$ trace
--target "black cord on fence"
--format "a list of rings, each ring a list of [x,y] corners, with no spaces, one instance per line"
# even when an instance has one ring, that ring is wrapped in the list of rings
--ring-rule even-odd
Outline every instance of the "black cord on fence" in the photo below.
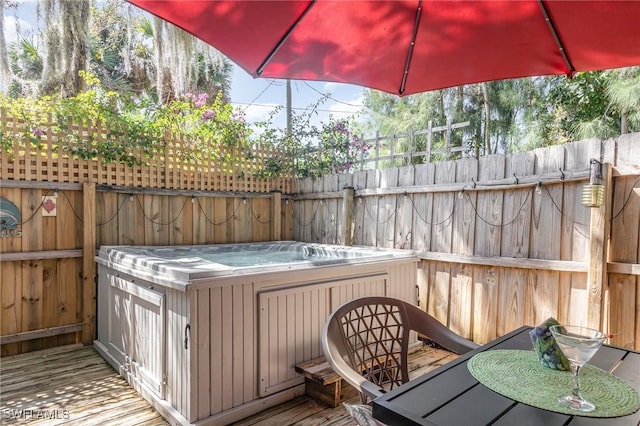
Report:
[[[616,214],[612,216],[610,220],[612,221],[618,217],[625,209],[630,201],[632,195],[636,185],[640,182],[640,176],[633,182],[632,187],[627,195],[626,199],[621,208]]]
[[[295,209],[293,209],[293,216],[294,220],[299,226],[304,227],[310,226],[314,221],[317,213],[318,211],[319,205],[322,203],[317,203],[315,207],[314,211],[309,222],[305,224],[302,223],[295,213]],[[313,204],[313,199],[312,202]]]
[[[45,200],[44,197],[48,196],[51,190],[48,190],[44,195],[41,202],[40,203],[37,208],[35,208],[31,215],[30,214],[29,218],[21,222],[20,225],[21,226],[31,221],[40,210],[41,209],[43,205]]]
[[[430,226],[438,226],[443,224],[451,219],[455,211],[457,203],[457,199],[454,194],[454,201],[450,215],[441,221],[437,223],[431,222],[421,215],[419,210],[414,201],[414,197],[406,196],[411,201],[413,209],[416,213],[419,218],[425,223]]]
[[[578,228],[577,229],[576,225],[585,226],[589,225],[576,221],[575,217],[571,218],[566,215],[556,202],[548,188],[544,186],[545,190],[547,193],[552,203],[558,212],[564,217],[568,220],[572,222],[574,230],[579,234],[584,237],[588,239],[589,237]]]
[[[531,193],[535,190],[532,186],[527,192],[525,198],[519,208],[515,216],[510,220],[505,223],[497,224],[490,222],[479,214],[476,207],[468,194],[467,193],[467,197],[471,206],[475,213],[476,217],[478,217],[481,221],[490,226],[495,227],[503,228],[512,224],[517,220],[521,213],[524,207],[527,203],[531,196]]]
[[[127,201],[127,197],[123,197],[121,202],[116,211],[108,220],[95,226],[104,226],[108,224],[118,217],[119,212],[120,212]]]
[[[191,199],[186,199],[176,217],[168,222],[162,222],[155,220],[148,215],[138,197],[136,196],[136,200],[145,218],[152,223],[161,226],[167,226],[176,222],[182,214],[187,202],[196,200],[200,211],[208,223],[217,226],[225,224],[232,220],[243,203],[247,201],[246,197],[235,206],[233,213],[220,222],[213,221],[206,213],[198,197],[192,196]],[[492,227],[505,227],[514,223],[520,215],[524,207],[530,198],[534,188],[531,187],[513,219],[501,224],[492,223],[480,214],[468,193],[467,197],[476,217],[483,222]],[[60,191],[55,189],[46,191],[41,202],[28,218],[21,222],[21,226],[31,221],[43,206],[46,196],[60,194],[64,197],[78,221],[83,224],[83,218],[79,215],[65,191]],[[436,223],[430,221],[422,215],[413,197],[406,194],[403,195],[410,200],[413,210],[420,219],[429,226],[439,226],[450,220],[454,214],[457,206],[458,197],[454,196],[454,200],[451,212],[447,217]],[[553,197],[547,186],[543,185],[553,205],[563,217],[572,222],[575,230],[582,236],[588,237],[575,226],[589,226],[566,215]],[[374,217],[365,198],[364,208],[370,218],[378,225],[385,224],[397,215],[397,193],[396,195],[396,206],[386,219],[381,221]],[[626,209],[631,199],[633,191],[640,180],[640,175],[632,185],[620,210],[611,217],[611,221],[617,219]],[[310,226],[315,220],[320,206],[324,201],[319,199],[315,206],[313,213],[308,223],[303,224],[293,208],[293,217],[295,222],[302,227]],[[114,214],[106,221],[95,225],[102,227],[116,219],[128,199],[124,197]],[[250,204],[249,207],[252,217],[261,224],[270,224],[272,219],[262,220]],[[464,188],[460,193],[465,194]]]
[[[258,223],[263,224],[269,224],[271,223],[271,219],[266,220],[262,220],[254,211],[252,203],[249,202],[249,208],[252,216]],[[245,198],[244,198],[243,201],[247,199]]]
[[[211,219],[209,217],[204,210],[202,206],[198,197],[191,197],[197,201],[199,209],[205,218],[206,221],[214,226],[219,226],[227,223],[232,220],[236,213],[239,209],[241,203],[237,203],[239,204],[234,208],[234,210],[230,216],[225,217],[225,219],[218,223],[215,222]]]
[[[59,193],[63,193],[62,194],[69,205],[74,215],[79,221],[81,223],[83,223],[83,217],[80,217],[80,216],[76,211],[71,201],[67,195],[66,192],[62,191],[58,191]],[[54,195],[56,191],[54,189]]]
[[[368,215],[371,219],[374,222],[379,225],[383,225],[387,223],[393,218],[394,218],[397,212],[397,194],[396,197],[396,206],[388,217],[383,221],[379,221],[378,218],[374,218],[367,205],[367,200],[365,199],[363,203],[364,204],[364,208]]]
[[[186,199],[181,208],[176,217],[168,222],[165,223],[157,221],[152,218],[148,216],[144,208],[144,207],[137,196],[136,194],[135,196],[131,195],[134,197],[141,209],[144,217],[150,222],[156,225],[163,226],[167,226],[172,224],[176,222],[180,217],[188,200]]]

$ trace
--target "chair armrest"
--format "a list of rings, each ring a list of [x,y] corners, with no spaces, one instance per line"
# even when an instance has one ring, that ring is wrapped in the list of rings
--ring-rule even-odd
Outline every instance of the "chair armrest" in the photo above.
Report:
[[[323,350],[326,360],[334,371],[344,379],[349,384],[361,393],[372,399],[380,396],[385,392],[382,388],[369,381],[358,372],[350,367],[340,354],[341,352],[337,342],[329,337],[331,326],[328,322],[324,327],[321,341]],[[334,335],[332,337],[336,338],[335,330],[333,330]]]
[[[406,304],[408,317],[410,322],[409,327],[448,350],[459,354],[463,354],[480,347],[480,345],[459,335],[441,323],[439,321],[416,306],[412,305]]]

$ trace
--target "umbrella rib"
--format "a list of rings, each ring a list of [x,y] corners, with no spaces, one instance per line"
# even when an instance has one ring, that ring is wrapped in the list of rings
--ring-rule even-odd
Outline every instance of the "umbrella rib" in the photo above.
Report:
[[[403,72],[402,80],[399,91],[400,95],[404,93],[406,85],[406,81],[408,76],[409,68],[414,48],[422,10],[422,0],[419,0],[414,23],[411,40],[408,51],[405,66]]]
[[[547,9],[542,0],[538,0],[539,5],[553,37],[560,52],[569,71],[568,74],[572,75],[575,70],[569,58],[562,42],[559,37],[555,26],[548,13]]]
[[[288,39],[294,30],[297,26],[304,18],[315,4],[317,0],[312,0],[307,6],[303,13],[299,17],[291,26],[269,54],[266,58],[260,65],[257,69],[256,73],[259,77],[267,65],[280,49]]]

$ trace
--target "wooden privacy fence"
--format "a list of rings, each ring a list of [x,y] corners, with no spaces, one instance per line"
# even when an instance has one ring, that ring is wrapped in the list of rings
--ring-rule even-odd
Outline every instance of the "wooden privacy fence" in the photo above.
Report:
[[[0,197],[13,202],[22,213],[20,236],[0,237],[0,265],[1,297],[0,338],[2,356],[82,341],[87,344],[93,341],[96,326],[95,309],[95,252],[102,245],[181,245],[247,242],[292,239],[293,227],[291,210],[293,205],[280,192],[262,193],[241,193],[152,189],[86,184],[12,181],[1,180]],[[43,214],[43,197],[56,195],[55,217]]]
[[[260,193],[255,185],[246,191],[144,188],[132,184],[110,185],[90,181],[82,182],[36,181],[50,165],[32,157],[29,167],[42,172],[19,178],[0,175],[0,196],[14,203],[22,214],[20,235],[0,238],[0,337],[2,356],[77,341],[91,342],[95,328],[95,249],[101,245],[169,245],[247,242],[279,239],[413,249],[421,256],[418,299],[420,306],[454,330],[481,343],[523,324],[535,324],[552,315],[561,321],[596,325],[615,335],[612,344],[640,349],[640,192],[640,134],[633,134],[606,141],[586,141],[507,156],[494,156],[336,175],[297,181],[290,189],[295,197],[270,185]],[[580,202],[582,186],[588,181],[588,161],[596,157],[608,165],[608,203],[602,208],[585,208]],[[56,216],[43,215],[43,196],[55,197]]]
[[[563,323],[578,323],[601,328],[614,335],[610,342],[616,345],[640,349],[640,183],[640,134],[632,134],[605,141],[584,141],[506,156],[491,156],[380,170],[367,170],[348,175],[330,175],[317,179],[300,180],[297,184],[294,210],[294,239],[302,241],[416,249],[422,259],[419,272],[418,301],[423,308],[455,331],[482,344],[523,324],[536,325],[552,315]],[[605,163],[607,202],[602,208],[587,208],[581,204],[582,188],[589,180],[589,162],[592,157]]]
[[[201,150],[183,137],[170,137],[146,147],[97,123],[54,123],[50,114],[35,126],[20,118],[10,116],[0,109],[0,196],[14,204],[21,213],[20,230],[3,233],[0,239],[0,276],[1,282],[0,331],[1,355],[7,355],[79,341],[91,343],[95,330],[95,250],[101,245],[166,245],[247,242],[292,238],[293,226],[287,195],[292,191],[293,179],[285,173],[279,178],[263,178],[274,158],[285,169],[294,163],[282,153],[262,146],[235,148],[222,145]],[[101,157],[85,159],[105,143],[120,149],[111,162]],[[54,215],[46,213],[52,204],[56,206]]]

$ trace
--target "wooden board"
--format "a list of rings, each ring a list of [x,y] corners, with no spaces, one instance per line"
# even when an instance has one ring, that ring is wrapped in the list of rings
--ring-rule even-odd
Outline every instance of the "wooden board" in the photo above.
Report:
[[[370,246],[377,246],[378,225],[379,217],[378,219],[379,208],[378,210],[379,201],[377,196],[361,197],[363,207],[362,238],[360,244]],[[378,188],[380,184],[381,173],[380,170],[366,170],[366,188]]]
[[[471,338],[473,303],[473,267],[463,264],[451,264],[450,302],[447,325],[453,330],[467,338]],[[456,254],[473,255],[475,240],[475,229],[476,219],[475,212],[472,206],[476,204],[477,193],[473,191],[461,192],[456,195],[453,219],[453,235],[451,252]],[[478,162],[471,158],[456,161],[456,182],[470,182],[477,179],[478,168]]]
[[[408,194],[409,201],[411,202],[414,212],[412,227],[412,249],[419,251],[429,251],[431,243],[432,230],[431,225],[433,222],[433,200],[434,194],[428,193],[423,193],[419,194]],[[433,184],[435,180],[435,164],[430,163],[415,166],[415,185],[419,187]]]
[[[335,198],[323,200],[324,209],[320,242],[328,244],[335,244],[338,239],[338,218],[341,213],[338,206],[339,202],[342,198]],[[335,174],[323,176],[323,190],[326,192],[339,192],[339,175]]]
[[[394,232],[394,247],[401,249],[411,249],[413,244],[413,237],[412,228],[414,211],[412,202],[409,198],[408,194],[397,197],[396,218]],[[414,173],[416,169],[412,166],[405,166],[398,169],[398,187],[404,187],[413,185],[415,181],[415,177]]]
[[[353,244],[358,245],[362,245],[364,240],[364,220],[365,212],[364,197],[357,197],[354,201],[354,206],[352,215],[354,223],[353,236]],[[366,188],[366,182],[367,174],[365,170],[354,173],[353,180],[353,186],[355,190]]]
[[[377,230],[376,235],[377,247],[392,248],[395,246],[394,241],[397,216],[397,195],[388,195],[386,196],[378,197],[378,203],[376,216],[377,220],[376,226]],[[398,186],[398,168],[392,167],[380,171],[380,188],[390,188]]]
[[[453,235],[453,217],[457,194],[452,192],[433,194],[433,210],[431,229],[431,251],[450,253]],[[448,324],[451,275],[450,264],[442,262],[436,262],[431,265],[428,312],[443,324]],[[456,163],[452,161],[436,164],[435,175],[435,183],[438,184],[455,182],[456,176]]]
[[[314,242],[318,243],[322,241],[324,237],[323,232],[323,223],[325,219],[327,204],[324,200],[313,200],[313,207],[314,210],[311,225],[310,223],[311,233],[311,238],[310,242]],[[324,192],[324,182],[322,178],[314,178],[312,184],[313,192],[321,193]]]

